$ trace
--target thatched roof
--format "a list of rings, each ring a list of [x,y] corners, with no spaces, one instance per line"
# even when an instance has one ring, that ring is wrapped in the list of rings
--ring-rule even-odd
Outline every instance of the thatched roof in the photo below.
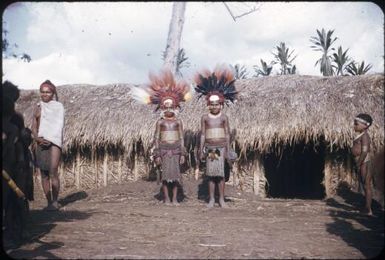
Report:
[[[292,143],[303,139],[317,141],[322,135],[327,143],[342,147],[350,146],[354,135],[352,122],[356,114],[364,112],[372,115],[374,122],[369,131],[375,148],[382,147],[384,143],[384,74],[338,77],[326,77],[293,75],[287,76],[273,76],[236,81],[236,87],[240,90],[239,99],[235,104],[224,108],[230,120],[230,128],[236,131],[235,139],[241,147],[254,149],[263,152],[273,144],[282,144]],[[146,150],[151,144],[158,114],[153,112],[154,107],[139,104],[132,100],[129,95],[130,84],[118,84],[101,86],[83,85],[64,85],[58,87],[59,99],[66,109],[65,126],[64,148],[88,146],[98,147],[110,144],[124,147],[127,152],[131,152],[132,144],[141,139]],[[197,101],[195,96],[193,100],[183,106],[180,117],[183,121],[187,140],[193,141],[199,130],[200,124],[200,116],[207,111],[203,98]],[[38,90],[23,90],[16,109],[23,113],[28,124],[31,120],[31,105],[39,101]]]

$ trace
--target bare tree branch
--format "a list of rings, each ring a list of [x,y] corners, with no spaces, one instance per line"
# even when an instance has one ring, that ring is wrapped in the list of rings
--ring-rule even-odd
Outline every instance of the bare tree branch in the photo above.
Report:
[[[234,21],[236,21],[236,20],[233,14],[230,9],[226,3],[227,2],[223,2],[223,3],[230,14]]]
[[[259,10],[260,9],[260,5],[258,8],[254,6],[251,10],[236,16],[235,17],[233,13],[227,4],[228,3],[224,2],[223,3],[230,14],[234,21],[236,21],[236,19],[242,17],[251,13]]]

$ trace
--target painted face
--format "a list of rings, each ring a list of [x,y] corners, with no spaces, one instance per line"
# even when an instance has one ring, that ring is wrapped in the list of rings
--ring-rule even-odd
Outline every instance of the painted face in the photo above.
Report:
[[[220,99],[218,95],[211,95],[209,98],[209,109],[210,113],[215,115],[219,113],[220,113],[222,107],[220,103]]]
[[[174,116],[175,115],[173,107],[173,100],[171,99],[167,99],[163,102],[164,106],[164,116],[169,118]]]
[[[41,87],[40,91],[40,95],[43,102],[48,102],[52,100],[54,95],[54,94],[48,86],[45,86]]]

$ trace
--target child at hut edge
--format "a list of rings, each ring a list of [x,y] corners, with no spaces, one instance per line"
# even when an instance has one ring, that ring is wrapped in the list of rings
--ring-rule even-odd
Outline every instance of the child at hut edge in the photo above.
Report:
[[[363,184],[364,188],[365,198],[365,209],[364,213],[368,215],[372,215],[371,203],[372,201],[372,192],[371,188],[372,178],[370,168],[370,145],[371,141],[368,132],[369,127],[372,125],[373,120],[371,116],[367,114],[361,113],[355,117],[354,122],[354,131],[359,134],[354,138],[353,142],[352,153],[354,157],[355,166],[356,172],[359,178],[360,184]]]

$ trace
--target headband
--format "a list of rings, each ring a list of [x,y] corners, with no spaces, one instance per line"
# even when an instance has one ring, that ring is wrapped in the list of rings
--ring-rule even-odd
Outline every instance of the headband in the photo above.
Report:
[[[355,120],[360,122],[368,126],[372,125],[371,124],[365,120],[361,118],[357,117],[356,116]]]

